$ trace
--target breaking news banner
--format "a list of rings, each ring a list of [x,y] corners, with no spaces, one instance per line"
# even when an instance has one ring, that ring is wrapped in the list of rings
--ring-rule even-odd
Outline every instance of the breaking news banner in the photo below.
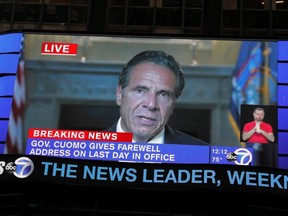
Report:
[[[132,143],[132,133],[126,133],[107,132],[70,130],[55,130],[34,128],[29,130],[26,151],[26,155],[34,155],[56,157],[76,159],[102,160],[107,161],[130,162],[159,163],[188,164],[198,163],[203,164],[215,163],[216,164],[253,165],[253,149],[233,147],[216,147],[191,145],[169,144],[162,144]]]
[[[145,163],[121,163],[113,161],[80,160],[55,157],[48,157],[33,155],[2,155],[0,161],[0,182],[6,181],[13,182],[13,181],[36,182],[79,185],[87,186],[129,188],[166,189],[213,189],[221,191],[230,191],[274,193],[288,195],[287,191],[288,185],[288,170],[251,166],[235,166],[224,164],[163,164],[153,163],[149,164]]]

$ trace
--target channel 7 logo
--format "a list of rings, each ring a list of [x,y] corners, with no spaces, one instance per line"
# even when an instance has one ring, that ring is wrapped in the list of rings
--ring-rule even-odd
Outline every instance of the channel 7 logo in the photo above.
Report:
[[[25,178],[29,176],[33,172],[34,168],[34,164],[32,160],[26,157],[20,157],[13,162],[9,162],[7,163],[4,161],[0,161],[0,176],[5,171],[10,174],[14,174],[16,177],[21,178]]]
[[[238,165],[250,165],[252,161],[253,158],[251,153],[248,149],[244,148],[239,148],[232,152],[231,152],[226,155],[226,159],[231,162],[233,162]]]

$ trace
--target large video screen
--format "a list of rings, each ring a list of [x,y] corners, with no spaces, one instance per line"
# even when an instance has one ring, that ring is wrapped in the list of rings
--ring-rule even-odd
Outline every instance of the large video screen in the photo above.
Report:
[[[169,36],[95,35],[31,33],[2,35],[3,45],[14,36],[16,47],[13,51],[3,51],[1,62],[10,61],[11,69],[2,68],[1,76],[1,102],[2,152],[6,153],[47,156],[78,159],[107,161],[182,164],[224,164],[288,168],[285,155],[288,149],[285,144],[287,135],[287,103],[285,99],[287,87],[285,56],[281,51],[287,46],[285,41],[267,40],[180,38]]]
[[[24,33],[19,56],[18,73],[22,82],[16,85],[14,97],[21,101],[12,104],[12,119],[7,130],[6,151],[29,154],[83,159],[102,160],[179,163],[218,163],[258,165],[278,167],[278,85],[277,70],[278,45],[277,41],[251,40],[232,40],[162,37],[83,35],[47,34]],[[254,133],[255,108],[261,108],[265,116],[260,117],[265,124],[255,134],[263,138],[259,141],[251,139],[243,140],[244,123],[252,122],[245,133]],[[253,156],[237,160],[235,151],[245,151]],[[139,67],[138,77],[132,75],[136,65],[146,65],[147,69]],[[170,77],[165,74],[165,67],[169,72]],[[267,139],[268,134],[272,134],[273,138]],[[125,69],[129,72],[125,78]],[[159,71],[158,66],[164,70]]]

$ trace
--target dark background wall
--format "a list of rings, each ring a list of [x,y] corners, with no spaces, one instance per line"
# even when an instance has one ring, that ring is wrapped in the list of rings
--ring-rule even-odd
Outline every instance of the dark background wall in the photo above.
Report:
[[[19,30],[73,31],[80,32],[105,33],[162,34],[193,35],[212,37],[269,37],[286,38],[288,35],[288,4],[286,0],[282,1],[268,0],[163,0],[67,0],[34,0],[20,1],[12,0],[8,1],[4,0],[0,0],[0,31]]]

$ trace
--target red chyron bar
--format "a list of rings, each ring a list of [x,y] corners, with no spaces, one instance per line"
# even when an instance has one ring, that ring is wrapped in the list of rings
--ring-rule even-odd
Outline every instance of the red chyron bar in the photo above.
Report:
[[[132,133],[124,132],[123,133],[117,132],[113,132],[93,131],[71,130],[62,130],[50,129],[34,128],[30,128],[28,132],[28,138],[52,139],[60,139],[65,140],[69,139],[76,140],[94,140],[105,141],[126,142],[132,142]]]
[[[41,54],[44,55],[61,55],[76,56],[77,54],[77,49],[78,45],[73,43],[64,43],[48,42],[44,42],[42,43]]]

